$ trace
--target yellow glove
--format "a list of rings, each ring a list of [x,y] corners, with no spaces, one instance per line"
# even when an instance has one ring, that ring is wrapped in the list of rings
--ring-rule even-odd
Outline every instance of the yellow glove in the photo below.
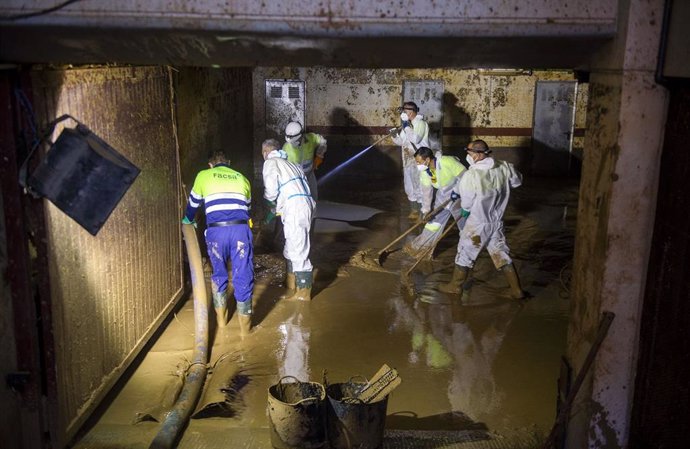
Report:
[[[248,224],[251,230],[253,227],[253,222],[251,218],[249,218],[248,223]]]
[[[320,156],[316,155],[314,159],[314,168],[315,170],[319,168],[319,167],[323,162],[324,158]]]

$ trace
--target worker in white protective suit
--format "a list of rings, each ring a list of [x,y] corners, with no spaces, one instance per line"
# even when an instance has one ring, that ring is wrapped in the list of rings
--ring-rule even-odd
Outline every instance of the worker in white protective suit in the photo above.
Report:
[[[463,285],[481,250],[486,247],[496,268],[504,273],[510,286],[513,299],[521,299],[526,297],[526,293],[522,290],[518,276],[509,254],[509,249],[504,235],[502,219],[509,200],[511,188],[519,187],[523,181],[521,175],[511,163],[496,160],[490,156],[490,149],[484,140],[476,140],[467,145],[467,160],[470,165],[469,169],[459,182],[457,194],[459,194],[462,209],[461,214],[468,217],[460,236],[453,275],[450,282],[441,286],[441,291],[462,295]]]
[[[264,197],[275,210],[276,214],[281,216],[285,238],[285,245],[282,253],[287,260],[287,276],[286,285],[290,291],[284,299],[311,301],[311,291],[313,280],[312,272],[313,268],[309,258],[310,246],[310,232],[315,203],[311,195],[307,179],[299,166],[289,161],[286,152],[280,148],[280,143],[274,139],[268,139],[262,143],[262,153],[265,161],[263,167]]]
[[[288,161],[300,166],[308,181],[312,197],[316,201],[318,197],[317,183],[316,179],[315,172],[323,162],[327,148],[327,142],[325,138],[318,134],[305,132],[303,126],[298,122],[289,122],[285,129],[285,143],[282,148],[287,154]]]
[[[415,162],[414,155],[415,151],[421,147],[429,147],[429,127],[422,114],[419,114],[419,109],[415,102],[405,102],[402,107],[400,116],[402,123],[399,132],[394,131],[391,135],[394,143],[401,146],[401,150],[403,173],[404,189],[410,204],[410,213],[407,217],[411,220],[417,220],[421,218],[422,195],[419,179],[419,173]]]
[[[438,151],[435,155],[429,147],[420,147],[414,155],[421,187],[422,197],[421,214],[426,215],[431,211],[434,200],[434,190],[436,190],[435,205],[439,206],[448,200],[451,201],[425,225],[421,234],[405,246],[405,252],[414,257],[435,246],[443,233],[446,224],[449,218],[453,216],[460,231],[461,231],[465,221],[461,216],[461,208],[458,196],[453,194],[466,171],[465,167],[455,156],[445,155]]]

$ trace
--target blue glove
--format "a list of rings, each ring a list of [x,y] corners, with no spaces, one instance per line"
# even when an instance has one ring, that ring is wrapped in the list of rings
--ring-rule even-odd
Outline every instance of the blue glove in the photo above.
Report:
[[[402,121],[402,129],[406,129],[404,128],[411,126],[409,121]]]
[[[182,224],[189,224],[193,225],[196,229],[197,225],[196,221],[190,221],[185,215],[181,221]]]
[[[452,191],[450,195],[450,199],[452,203],[453,202],[460,198],[460,195],[458,194],[454,191]]]

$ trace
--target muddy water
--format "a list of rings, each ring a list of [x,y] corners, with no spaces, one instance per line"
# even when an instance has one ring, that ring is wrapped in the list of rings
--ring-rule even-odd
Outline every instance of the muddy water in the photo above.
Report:
[[[521,304],[509,299],[507,281],[494,269],[486,251],[480,256],[462,300],[436,292],[437,285],[450,279],[458,233],[451,233],[438,247],[431,262],[421,263],[408,280],[400,276],[414,262],[396,250],[386,259],[383,270],[375,269],[367,258],[409,226],[394,194],[387,193],[356,198],[360,204],[386,210],[362,221],[361,208],[353,211],[353,230],[324,226],[314,239],[312,260],[318,270],[311,303],[281,302],[283,269],[280,254],[262,254],[257,257],[257,284],[255,296],[255,330],[246,338],[240,339],[235,315],[226,329],[214,334],[211,364],[223,356],[231,356],[239,368],[228,382],[228,401],[215,417],[192,420],[179,447],[225,447],[235,438],[247,447],[269,447],[266,415],[267,389],[285,375],[322,382],[325,369],[328,382],[343,382],[356,375],[371,376],[385,363],[397,369],[404,382],[389,397],[386,429],[439,430],[478,430],[501,435],[547,434],[554,420],[560,358],[565,351],[568,306],[567,293],[573,248],[577,186],[529,179],[524,186],[515,191],[505,218],[507,239],[524,287],[534,298]],[[157,423],[130,424],[137,411],[156,401],[191,354],[193,319],[190,300],[178,314],[78,447],[108,447],[108,442],[119,441],[122,447],[145,447],[158,429]],[[329,210],[337,210],[337,221],[347,223],[348,207],[329,204]],[[225,443],[215,446],[213,438]]]

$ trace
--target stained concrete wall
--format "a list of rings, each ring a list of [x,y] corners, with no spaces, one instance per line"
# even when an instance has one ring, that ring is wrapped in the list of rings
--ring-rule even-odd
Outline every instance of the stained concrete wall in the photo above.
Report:
[[[264,80],[269,79],[302,79],[306,85],[306,127],[322,134],[328,139],[329,152],[323,169],[328,170],[370,144],[393,126],[399,125],[399,115],[395,109],[402,104],[402,85],[404,80],[439,80],[444,82],[443,109],[443,151],[457,155],[471,139],[482,138],[493,148],[498,150],[496,154],[518,163],[530,148],[533,122],[534,98],[537,80],[556,80],[571,81],[575,79],[573,72],[565,71],[515,71],[511,75],[497,75],[490,70],[430,69],[362,69],[312,68],[277,68],[261,67],[254,70],[254,116],[255,148],[264,137],[283,137],[265,135],[265,95]],[[397,172],[401,157],[394,151],[392,141],[386,140],[377,147],[385,157],[371,153],[354,170],[375,161],[376,169],[392,174]],[[588,84],[580,84],[576,101],[574,154],[581,158],[588,97]]]
[[[47,259],[50,276],[50,298],[42,298],[48,303],[51,316],[43,316],[44,326],[52,326],[54,345],[47,341],[45,351],[53,357],[55,366],[47,366],[49,413],[54,447],[62,447],[117,379],[182,295],[181,242],[178,223],[181,205],[176,141],[174,137],[170,70],[158,67],[97,68],[35,71],[33,78],[35,105],[39,122],[44,123],[66,112],[80,120],[142,170],[140,174],[97,235],[93,236],[49,202],[45,200]]]
[[[659,167],[667,105],[667,91],[654,80],[664,1],[627,0],[619,2],[619,36],[602,52],[595,56],[590,81],[590,102],[587,114],[587,131],[580,192],[573,278],[572,311],[568,340],[568,358],[575,371],[579,371],[593,340],[603,311],[615,312],[616,317],[574,406],[568,433],[567,448],[628,448],[631,412],[634,390],[640,321],[656,203]]]
[[[176,118],[178,133],[182,179],[187,195],[192,187],[195,175],[198,171],[206,168],[208,152],[213,149],[225,149],[233,167],[252,180],[253,153],[252,102],[252,73],[250,68],[179,68],[175,73]]]

